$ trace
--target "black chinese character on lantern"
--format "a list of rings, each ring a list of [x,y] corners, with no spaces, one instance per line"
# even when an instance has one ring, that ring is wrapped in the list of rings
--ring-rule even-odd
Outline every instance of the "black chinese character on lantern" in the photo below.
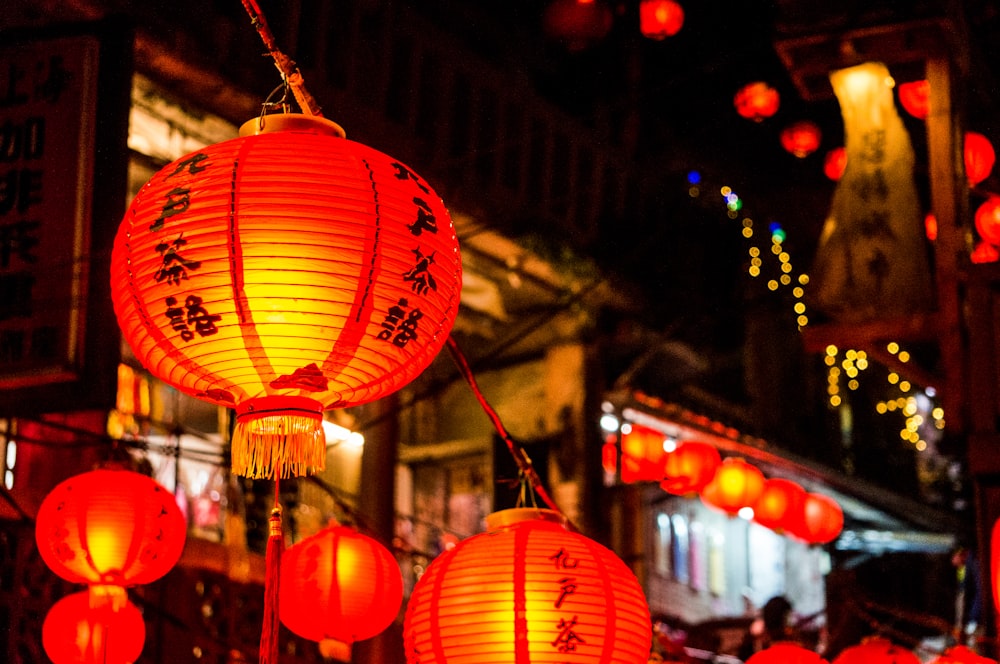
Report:
[[[179,249],[188,243],[181,235],[170,243],[162,242],[157,244],[155,248],[162,258],[162,265],[153,277],[157,283],[165,281],[170,284],[177,285],[183,280],[188,280],[187,270],[197,270],[200,266],[200,261],[187,260],[180,255]]]
[[[426,185],[422,183],[419,177],[405,166],[397,162],[393,162],[391,165],[396,171],[394,175],[397,179],[403,181],[408,180],[414,182],[418,188],[426,194],[430,194],[430,190]]]
[[[560,608],[567,597],[575,593],[577,589],[577,586],[575,582],[575,577],[564,577],[559,580],[560,586],[560,594],[554,604],[554,608]]]
[[[166,219],[186,211],[190,205],[190,189],[180,187],[176,187],[165,194],[167,200],[166,204],[162,207],[160,216],[150,225],[149,230],[153,232],[161,230]]]
[[[579,559],[570,558],[569,554],[562,547],[555,553],[547,558],[554,561],[556,569],[573,569],[577,567],[579,563]]]
[[[206,169],[208,165],[201,165],[201,163],[208,158],[208,155],[201,153],[196,153],[181,161],[177,165],[174,171],[165,177],[168,178],[172,177],[186,170],[192,175],[200,173]]]
[[[166,309],[164,313],[170,321],[171,327],[180,333],[182,340],[189,341],[194,338],[195,333],[202,337],[216,334],[218,330],[216,323],[222,319],[220,315],[210,314],[202,305],[202,298],[196,295],[187,295],[183,308],[179,306],[175,297],[171,296],[165,298]],[[189,328],[194,325],[194,332]]]
[[[419,308],[407,312],[408,302],[405,298],[401,298],[396,305],[390,306],[381,325],[383,330],[378,333],[377,338],[391,342],[396,346],[401,348],[406,346],[409,341],[417,338],[417,329],[419,321],[423,315]]]
[[[586,642],[579,636],[573,630],[577,623],[578,618],[575,616],[569,620],[560,619],[557,628],[559,631],[557,638],[550,643],[562,653],[575,651],[578,644],[585,644]]]
[[[413,292],[421,295],[425,294],[430,290],[437,291],[437,284],[429,270],[430,266],[434,264],[434,252],[429,256],[424,256],[421,249],[418,247],[412,250],[416,258],[416,262],[413,268],[403,275],[404,282],[410,282]]]
[[[425,231],[437,234],[437,223],[436,218],[427,202],[418,197],[414,197],[413,201],[417,208],[416,218],[413,224],[406,225],[414,236],[419,236]]]

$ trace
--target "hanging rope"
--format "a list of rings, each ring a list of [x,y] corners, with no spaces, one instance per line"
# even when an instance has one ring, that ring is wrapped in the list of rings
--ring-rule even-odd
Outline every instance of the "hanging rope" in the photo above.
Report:
[[[265,592],[262,627],[259,652],[259,664],[279,664],[279,587],[281,559],[284,546],[280,496],[279,479],[275,477],[274,505],[269,520],[269,535],[266,548],[265,565]]]

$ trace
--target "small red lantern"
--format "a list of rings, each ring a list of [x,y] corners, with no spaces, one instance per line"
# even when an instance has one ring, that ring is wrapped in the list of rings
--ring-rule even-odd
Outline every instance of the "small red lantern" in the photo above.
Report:
[[[607,35],[611,28],[613,20],[612,11],[600,0],[553,0],[544,10],[543,23],[546,34],[551,38],[561,42],[571,51],[580,51],[590,47],[599,42]]]
[[[815,652],[790,642],[779,642],[756,653],[746,660],[746,664],[827,664],[827,661]]]
[[[700,495],[704,503],[732,515],[736,514],[745,507],[751,507],[758,499],[764,488],[765,478],[759,469],[739,458],[732,457],[724,460],[720,465],[712,481],[703,488]]]
[[[101,469],[74,476],[57,485],[43,500],[36,518],[36,543],[43,561],[60,577],[74,583],[107,586],[107,592],[124,596],[124,587],[152,582],[166,574],[180,558],[186,540],[186,523],[171,493],[151,478],[132,471]]]
[[[923,120],[927,118],[929,114],[930,100],[930,86],[928,80],[919,80],[901,84],[898,89],[900,101],[905,110],[913,117]]]
[[[928,213],[925,217],[925,234],[928,240],[932,242],[936,241],[938,234],[938,223],[936,217],[933,213]]]
[[[320,642],[332,640],[349,645],[356,641],[371,638],[386,629],[395,619],[402,603],[403,589],[401,572],[393,555],[379,542],[346,526],[334,525],[289,547],[282,555],[279,591],[279,613],[281,622],[294,633],[309,640]]]
[[[641,0],[639,8],[640,16],[640,31],[644,37],[656,40],[662,40],[675,35],[681,30],[684,22],[684,12],[682,6],[673,0]]]
[[[428,366],[446,342],[460,303],[461,266],[456,235],[444,204],[418,174],[393,158],[345,138],[340,126],[321,118],[285,113],[245,123],[240,137],[204,148],[163,168],[139,191],[121,223],[112,254],[112,297],[121,328],[136,357],[157,377],[188,395],[236,410],[231,469],[238,474],[261,479],[307,474],[325,466],[326,450],[321,423],[323,410],[367,403],[402,388]]]
[[[818,126],[812,121],[804,120],[791,124],[781,132],[781,143],[785,150],[797,157],[803,158],[813,153],[820,145],[822,134]]]
[[[42,644],[45,651],[54,664],[104,664],[112,662],[124,664],[130,664],[138,659],[143,649],[145,638],[145,626],[141,612],[128,600],[117,610],[109,603],[102,603],[92,607],[90,593],[86,590],[65,596],[53,605],[46,616],[42,628]]]
[[[791,534],[810,544],[824,544],[832,541],[837,538],[843,529],[844,517],[842,509],[836,501],[829,497],[821,494],[807,492],[804,503],[802,521],[795,526],[795,530],[788,530]]]
[[[753,505],[754,515],[754,520],[761,525],[774,530],[794,532],[801,527],[799,523],[802,518],[806,494],[805,489],[796,482],[781,478],[772,478],[767,480],[759,497]]]
[[[995,245],[1000,245],[1000,196],[992,195],[977,208],[974,217],[974,221],[976,229],[980,237],[985,241]]]
[[[995,163],[995,152],[991,142],[982,134],[970,131],[965,133],[964,142],[964,161],[966,173],[970,186],[974,186],[989,176]]]
[[[894,644],[888,639],[881,637],[874,637],[865,640],[860,644],[846,648],[833,660],[833,664],[920,664],[920,659],[910,650]]]
[[[847,163],[847,155],[845,147],[838,147],[829,151],[824,160],[824,173],[830,180],[839,181],[845,170]]]
[[[698,492],[712,480],[721,462],[720,454],[712,444],[689,440],[680,442],[674,450],[666,455],[663,465],[661,488],[670,494],[683,495]]]
[[[969,648],[961,645],[957,645],[947,649],[942,655],[931,661],[931,664],[998,664],[996,660],[979,655]]]
[[[773,116],[778,111],[780,104],[780,96],[777,90],[761,80],[747,84],[738,90],[734,98],[734,106],[738,114],[744,118],[759,122],[766,118]]]
[[[619,558],[600,544],[566,528],[564,519],[556,511],[535,509],[511,509],[487,516],[488,532],[470,537],[437,557],[417,583],[410,597],[404,623],[404,647],[409,664],[524,664],[535,663],[604,664],[647,661],[651,645],[651,624],[647,602],[635,575]]]
[[[621,447],[622,451],[621,460],[621,478],[623,482],[630,483],[642,481],[659,481],[663,476],[663,465],[666,452],[664,448],[666,434],[651,428],[634,424],[627,424],[622,428]]]
[[[975,264],[983,264],[997,262],[1000,258],[1000,251],[996,246],[985,241],[979,241],[976,245],[970,256],[971,262]]]

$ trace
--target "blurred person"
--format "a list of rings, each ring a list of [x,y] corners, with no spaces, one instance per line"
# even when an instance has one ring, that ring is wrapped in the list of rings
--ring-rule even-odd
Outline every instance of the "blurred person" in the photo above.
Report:
[[[738,655],[744,662],[755,653],[765,649],[776,643],[783,642],[799,642],[799,635],[792,622],[793,610],[792,605],[786,597],[778,595],[772,598],[764,604],[759,618],[753,621],[739,648]]]

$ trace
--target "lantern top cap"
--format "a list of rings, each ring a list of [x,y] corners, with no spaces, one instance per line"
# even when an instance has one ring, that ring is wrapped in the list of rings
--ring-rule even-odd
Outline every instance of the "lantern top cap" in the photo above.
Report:
[[[244,137],[281,131],[290,131],[346,138],[346,132],[340,125],[328,119],[319,116],[294,113],[282,113],[278,114],[262,115],[242,123],[239,132],[240,137]]]
[[[488,514],[485,518],[488,531],[495,531],[528,521],[542,521],[556,524],[567,527],[567,518],[555,510],[536,508],[512,508]]]

